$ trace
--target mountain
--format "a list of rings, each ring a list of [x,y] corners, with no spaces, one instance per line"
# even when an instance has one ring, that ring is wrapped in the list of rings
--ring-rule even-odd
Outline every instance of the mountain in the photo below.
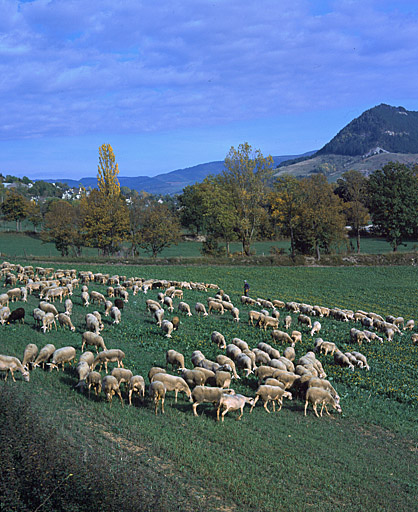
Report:
[[[407,110],[403,107],[395,107],[385,104],[381,104],[366,111],[348,124],[330,141],[322,148],[311,156],[279,164],[278,175],[288,173],[298,176],[304,176],[314,173],[324,172],[330,181],[334,181],[344,172],[351,169],[355,169],[367,174],[381,167],[392,160],[410,165],[418,163],[418,112]]]
[[[215,161],[206,163],[183,169],[180,169],[152,177],[146,176],[129,177],[117,176],[121,186],[125,186],[131,189],[139,191],[143,190],[149,193],[162,195],[169,194],[181,193],[185,186],[201,182],[210,174],[216,175],[222,172],[224,167],[224,161]],[[80,185],[93,188],[97,187],[97,177],[86,177],[79,180],[74,180],[65,178],[59,179],[51,179],[43,180],[51,183],[56,182],[66,183],[71,187],[76,187]],[[273,157],[274,165],[276,166],[287,160],[308,156],[315,152],[310,152],[303,155],[286,155]]]

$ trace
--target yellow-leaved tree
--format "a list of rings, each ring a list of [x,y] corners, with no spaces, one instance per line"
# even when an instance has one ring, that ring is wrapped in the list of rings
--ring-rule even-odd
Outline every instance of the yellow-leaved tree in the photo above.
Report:
[[[86,245],[96,247],[105,255],[113,254],[121,249],[121,244],[129,238],[129,213],[126,201],[120,192],[120,185],[117,176],[119,172],[112,147],[108,144],[104,144],[99,148],[98,183],[98,189],[91,190],[90,194],[85,193],[81,199],[80,204],[83,217],[83,233]]]

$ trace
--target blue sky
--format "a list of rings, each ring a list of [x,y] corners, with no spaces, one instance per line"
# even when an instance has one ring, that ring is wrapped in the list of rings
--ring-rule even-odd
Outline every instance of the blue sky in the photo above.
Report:
[[[114,149],[121,176],[153,175],[214,160],[223,160],[231,147],[246,141],[266,155],[298,154],[321,147],[349,122],[365,110],[381,103],[418,110],[418,6],[415,1],[355,0],[324,1],[312,0],[162,0],[155,2],[136,0],[51,0],[18,1],[0,0],[0,172],[33,178],[94,176],[97,172],[98,147],[109,142]]]

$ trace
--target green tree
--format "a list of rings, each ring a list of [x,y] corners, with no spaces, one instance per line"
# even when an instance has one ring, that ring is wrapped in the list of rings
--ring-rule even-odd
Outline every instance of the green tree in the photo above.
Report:
[[[55,246],[62,256],[67,256],[69,253],[69,249],[75,242],[78,236],[76,217],[76,212],[74,208],[69,202],[62,200],[57,200],[50,203],[49,209],[45,216],[44,222],[44,226],[41,237],[46,242],[53,242]]]
[[[351,170],[343,173],[341,178],[336,181],[338,185],[334,192],[344,200],[344,210],[348,223],[356,235],[357,253],[360,253],[360,236],[361,228],[369,224],[370,220],[369,212],[365,204],[367,197],[367,178],[360,172],[355,170]]]
[[[367,189],[368,193],[368,204],[371,214],[373,224],[382,232],[395,252],[401,243],[416,232],[416,227],[418,223],[418,178],[414,171],[403,164],[390,162],[381,169],[373,172],[369,177]]]
[[[300,180],[301,194],[301,200],[299,206],[299,210],[294,228],[295,240],[295,247],[297,251],[303,254],[314,254],[319,262],[321,252],[330,253],[333,247],[346,240],[346,231],[345,229],[346,219],[343,213],[343,202],[334,192],[334,187],[328,183],[324,175],[319,174]]]
[[[302,201],[302,191],[300,181],[292,176],[285,176],[278,179],[274,184],[273,190],[269,197],[270,206],[272,218],[280,230],[282,235],[290,237],[291,247],[291,255],[294,260],[296,251],[295,234],[295,230],[300,220]]]
[[[41,225],[43,221],[43,218],[40,206],[34,199],[30,200],[28,204],[26,214],[27,212],[27,219],[33,224],[35,233],[37,232],[37,227]]]
[[[7,220],[16,222],[16,231],[20,230],[22,220],[23,220],[27,217],[28,200],[19,193],[12,189],[6,189],[6,196],[1,207],[4,218]]]
[[[230,199],[235,212],[237,223],[235,227],[236,232],[242,244],[244,254],[249,255],[252,242],[257,234],[259,228],[265,218],[265,209],[267,190],[267,184],[272,175],[272,168],[273,160],[271,156],[265,158],[259,149],[254,151],[247,142],[239,145],[237,150],[232,146],[224,162],[225,171],[219,177],[221,188]]]
[[[178,198],[180,213],[180,220],[183,227],[189,230],[197,235],[203,231],[204,227],[204,210],[202,188],[200,184],[199,184],[185,186],[182,193]]]
[[[143,210],[141,218],[141,227],[138,232],[138,245],[155,258],[163,249],[172,245],[176,245],[180,240],[180,223],[176,216],[175,217],[165,203],[154,202]]]

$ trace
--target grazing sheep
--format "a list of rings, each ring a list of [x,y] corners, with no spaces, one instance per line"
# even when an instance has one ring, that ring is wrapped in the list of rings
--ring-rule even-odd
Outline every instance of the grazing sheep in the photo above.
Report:
[[[334,353],[334,363],[342,367],[348,367],[353,371],[354,371],[354,367],[352,363],[349,360],[341,351],[337,349]]]
[[[292,394],[278,386],[260,385],[256,392],[256,396],[251,407],[250,412],[251,413],[260,397],[264,402],[263,406],[268,413],[271,411],[268,408],[268,404],[271,400],[273,404],[273,412],[275,412],[275,402],[277,401],[279,405],[278,411],[280,411],[282,407],[283,403],[283,398],[288,398],[286,399],[292,400]]]
[[[9,296],[5,293],[0,295],[0,306],[8,306],[9,304]]]
[[[151,382],[158,381],[162,382],[165,385],[166,391],[175,391],[175,403],[177,403],[177,396],[179,391],[184,393],[189,399],[189,401],[192,401],[191,396],[191,392],[189,387],[182,377],[175,376],[164,373],[156,373],[152,378]]]
[[[224,313],[224,308],[221,302],[209,301],[208,306],[208,314],[209,314],[213,311],[218,311],[222,316]]]
[[[102,378],[99,372],[95,371],[90,371],[88,375],[87,376],[86,381],[88,388],[88,393],[90,397],[90,393],[92,387],[93,388],[96,396],[101,393],[102,379]]]
[[[44,368],[46,363],[47,363],[52,356],[56,349],[54,345],[52,344],[46,344],[40,351],[33,364],[33,368],[39,367],[41,363],[43,368]]]
[[[211,341],[216,344],[217,344],[220,349],[226,349],[226,343],[225,338],[222,334],[217,331],[213,331],[211,335]]]
[[[310,317],[306,316],[308,315],[300,314],[297,320],[299,324],[304,325],[311,329],[312,327],[312,323]]]
[[[166,365],[167,367],[170,363],[171,364],[173,370],[175,367],[181,370],[186,368],[185,367],[184,355],[172,349],[171,349],[166,352]]]
[[[56,330],[57,330],[57,328],[55,320],[53,313],[45,313],[45,314],[42,318],[42,324],[41,329],[45,334],[48,329],[48,331],[52,330],[52,326],[54,325]]]
[[[195,305],[195,309],[196,313],[200,316],[201,314],[204,316],[208,316],[208,314],[206,310],[205,305],[199,302],[198,301]]]
[[[113,368],[111,372],[111,375],[115,377],[117,380],[120,387],[121,383],[125,383],[125,387],[130,380],[133,375],[132,371],[128,369],[124,368],[118,368]]]
[[[106,300],[105,296],[99,292],[95,291],[91,291],[90,294],[90,300],[92,304],[95,303],[99,304],[103,303],[104,304]]]
[[[24,308],[18,308],[15,310],[11,311],[11,312],[7,320],[8,323],[13,323],[17,321],[22,323],[23,324],[24,324],[25,312]]]
[[[29,368],[29,364],[34,362],[38,353],[38,348],[36,344],[30,343],[25,348],[22,361],[22,365],[27,371]]]
[[[82,342],[81,351],[83,351],[85,345],[90,345],[95,347],[96,349],[96,354],[98,351],[98,347],[99,347],[103,350],[107,350],[103,338],[99,334],[89,331],[85,331],[82,335]]]
[[[305,380],[302,376],[299,384],[301,384],[300,388],[304,393],[304,398],[306,398],[306,392],[308,388],[312,387],[321,388],[329,392],[338,404],[340,401],[340,397],[335,389],[327,379],[321,379],[317,377],[307,377]]]
[[[161,400],[161,410],[164,415],[164,404],[166,392],[166,388],[164,383],[160,381],[152,381],[149,387],[149,394],[150,398],[154,401],[155,407],[155,416],[158,412],[158,404]]]
[[[258,379],[258,383],[260,383],[264,380],[269,377],[272,377],[274,373],[277,369],[271,366],[262,365],[258,367],[258,368],[254,370],[254,374],[257,378]]]
[[[157,322],[157,324],[160,328],[162,323],[164,314],[164,309],[162,309],[160,308],[154,312],[154,317]]]
[[[130,379],[128,385],[128,395],[129,405],[132,405],[132,395],[133,393],[137,393],[141,400],[143,400],[145,395],[145,383],[144,378],[140,375],[133,375]]]
[[[29,371],[26,369],[24,367],[18,358],[11,356],[0,355],[0,371],[4,371],[6,372],[4,381],[7,381],[8,373],[10,372],[13,381],[16,382],[13,372],[17,370],[21,372],[23,379],[28,383],[30,379]]]
[[[271,332],[271,336],[274,341],[281,342],[290,343],[288,344],[294,345],[294,343],[292,339],[289,335],[289,334],[283,331],[279,330],[274,330]]]
[[[415,323],[413,319],[407,321],[403,329],[404,330],[411,330],[415,327]]]
[[[168,320],[163,320],[161,326],[163,332],[164,332],[166,337],[170,338],[172,337],[171,334],[174,329],[173,323]]]
[[[39,308],[46,313],[52,313],[56,319],[58,316],[58,312],[54,305],[44,301],[41,301],[39,305]]]
[[[321,325],[319,321],[315,321],[312,328],[310,332],[310,336],[313,336],[315,334],[319,333],[319,332],[321,329]]]
[[[219,404],[220,400],[224,393],[234,394],[235,392],[231,389],[232,390],[223,389],[215,387],[196,386],[191,393],[191,401],[193,402],[192,409],[194,416],[198,416],[197,409],[198,405],[202,403],[212,403],[215,405]]]
[[[231,314],[233,318],[234,321],[238,323],[240,319],[239,317],[239,313],[240,313],[238,308],[235,307],[231,309]]]
[[[392,323],[398,327],[398,328],[403,329],[404,327],[405,322],[403,317],[397,317]]]
[[[119,384],[117,380],[114,376],[110,375],[106,375],[102,380],[101,386],[106,396],[107,401],[111,403],[114,395],[117,394],[121,401],[122,407],[124,404],[123,399],[119,388]]]
[[[255,360],[256,364],[259,364],[268,365],[271,360],[271,359],[268,353],[264,351],[257,348],[255,348],[251,350],[255,355]]]
[[[83,304],[83,306],[88,307],[90,303],[89,300],[90,297],[88,291],[82,291],[81,293],[81,297]]]
[[[9,290],[6,292],[9,298],[10,302],[18,301],[21,297],[21,289],[19,288],[12,288],[14,289]]]
[[[98,363],[100,365],[99,370],[100,372],[104,363],[106,373],[109,371],[107,366],[109,362],[117,362],[118,366],[124,368],[122,360],[125,356],[125,354],[122,350],[118,349],[111,349],[109,350],[104,350],[98,353],[95,358],[93,364],[92,369],[94,370]]]
[[[225,365],[229,365],[235,379],[240,379],[240,378],[236,371],[236,368],[235,364],[233,360],[227,356],[222,354],[220,354],[216,356],[216,362],[222,366]]]
[[[121,313],[120,309],[116,306],[113,306],[110,310],[110,317],[113,318],[113,324],[119,324],[121,320]]]
[[[259,324],[260,328],[264,328],[264,330],[267,330],[267,327],[271,327],[274,329],[278,329],[279,323],[278,319],[275,318],[271,316],[263,315],[262,315],[259,320]]]
[[[189,304],[188,304],[185,302],[180,302],[178,305],[178,311],[184,313],[188,316],[192,316],[192,315]]]
[[[366,356],[361,353],[357,352],[358,351],[353,351],[352,354],[356,359],[362,363],[362,366],[360,367],[364,367],[368,370],[370,370],[370,366],[368,365]]]
[[[330,415],[327,408],[327,404],[330,404],[337,412],[341,413],[342,411],[340,406],[336,399],[327,391],[324,389],[316,387],[309,387],[306,393],[306,398],[304,412],[305,416],[306,416],[308,404],[311,403],[313,407],[314,412],[317,417],[319,417],[317,410],[318,404],[322,404],[320,415],[322,417],[324,407],[326,412],[329,416]]]
[[[285,318],[285,323],[284,323],[286,331],[287,330],[289,330],[291,326],[292,322],[292,317],[289,315],[288,314]]]
[[[168,296],[164,296],[163,303],[168,309],[171,312],[175,311],[174,310],[172,298]]]
[[[295,330],[291,332],[291,337],[293,341],[293,345],[291,346],[294,346],[297,342],[302,343],[302,333],[299,331]]]
[[[287,371],[287,365],[283,363],[280,359],[272,359],[269,364],[269,366],[275,369],[279,369],[282,370]]]
[[[105,309],[104,314],[105,316],[109,316],[111,308],[113,307],[113,303],[111,301],[107,300],[106,299],[104,306],[105,304]]]
[[[73,303],[72,303],[71,299],[66,299],[64,305],[65,303],[65,314],[68,314],[66,315],[71,316],[73,307]]]
[[[241,351],[248,350],[249,350],[249,348],[248,343],[243,340],[239,338],[233,338],[232,343],[233,344],[237,346]]]
[[[207,379],[207,378],[203,370],[199,368],[190,369],[182,368],[184,369],[179,369],[181,376],[186,382],[190,388],[194,387],[198,385],[204,385]]]
[[[69,316],[65,313],[59,313],[58,318],[58,322],[61,328],[67,327],[72,331],[74,332],[75,331],[75,327],[72,323],[70,316]]]
[[[203,385],[207,384],[211,386],[215,386],[216,385],[215,372],[205,367],[197,366],[193,368],[195,369],[193,370],[197,370],[203,373],[205,379],[203,383],[201,384]]]
[[[100,332],[100,323],[96,316],[92,313],[88,313],[85,318],[85,321],[87,330],[93,332],[98,335]]]
[[[79,361],[76,367],[76,372],[78,376],[78,382],[75,387],[78,388],[80,387],[82,392],[83,392],[86,385],[86,381],[87,377],[90,372],[90,368],[87,362],[83,360]]]
[[[191,357],[191,361],[194,366],[198,366],[199,362],[205,359],[205,357],[201,351],[200,350],[196,350],[192,353]]]
[[[226,348],[226,356],[236,361],[236,359],[242,352],[240,348],[234,344],[228,344]]]
[[[284,357],[293,362],[295,359],[296,354],[295,353],[294,347],[288,347],[284,350],[283,355]]]
[[[85,351],[80,355],[79,362],[84,361],[88,364],[90,369],[91,369],[94,361],[94,354],[90,351]]]
[[[230,394],[222,394],[220,399],[218,403],[217,414],[217,421],[219,421],[220,412],[222,417],[222,423],[226,414],[230,411],[241,410],[240,414],[237,418],[237,421],[241,419],[243,415],[243,410],[246,403],[253,405],[255,399],[238,394],[228,395]]]
[[[228,371],[219,370],[215,372],[215,379],[216,387],[225,388],[229,388],[231,383],[232,377],[231,373]]]
[[[76,353],[76,349],[71,346],[66,346],[55,350],[52,356],[51,362],[46,364],[50,367],[50,372],[54,368],[59,369],[59,364],[63,365],[62,366],[62,371],[64,371],[64,366],[67,362],[71,365],[72,360],[75,359]]]
[[[411,340],[413,345],[417,345],[418,343],[418,333],[413,333],[411,336]]]
[[[294,385],[300,381],[300,376],[292,372],[280,370],[275,370],[272,376],[272,378],[276,379],[280,381],[284,384],[284,389],[288,390],[289,389],[293,387]]]
[[[122,313],[122,311],[124,308],[124,302],[123,300],[119,298],[115,298],[114,302],[114,306],[117,307]]]
[[[329,352],[332,356],[334,353],[337,349],[337,347],[334,343],[330,342],[326,342],[321,338],[319,338],[315,340],[315,346],[314,351],[322,354],[323,352],[326,356]]]
[[[157,367],[151,367],[151,368],[148,373],[148,377],[149,381],[151,381],[154,374],[155,375],[157,373],[166,373],[166,369],[165,368]]]
[[[244,370],[245,373],[247,377],[252,373],[253,373],[253,366],[251,358],[247,355],[243,353],[240,353],[236,359],[235,361],[236,363],[236,367],[240,369]]]
[[[261,317],[263,316],[262,313],[254,310],[252,310],[248,312],[249,319],[248,323],[254,326],[254,320],[257,326],[258,325]]]
[[[281,389],[285,389],[285,384],[279,380],[272,377],[269,377],[265,379],[264,384],[270,386],[277,386],[283,388]]]

